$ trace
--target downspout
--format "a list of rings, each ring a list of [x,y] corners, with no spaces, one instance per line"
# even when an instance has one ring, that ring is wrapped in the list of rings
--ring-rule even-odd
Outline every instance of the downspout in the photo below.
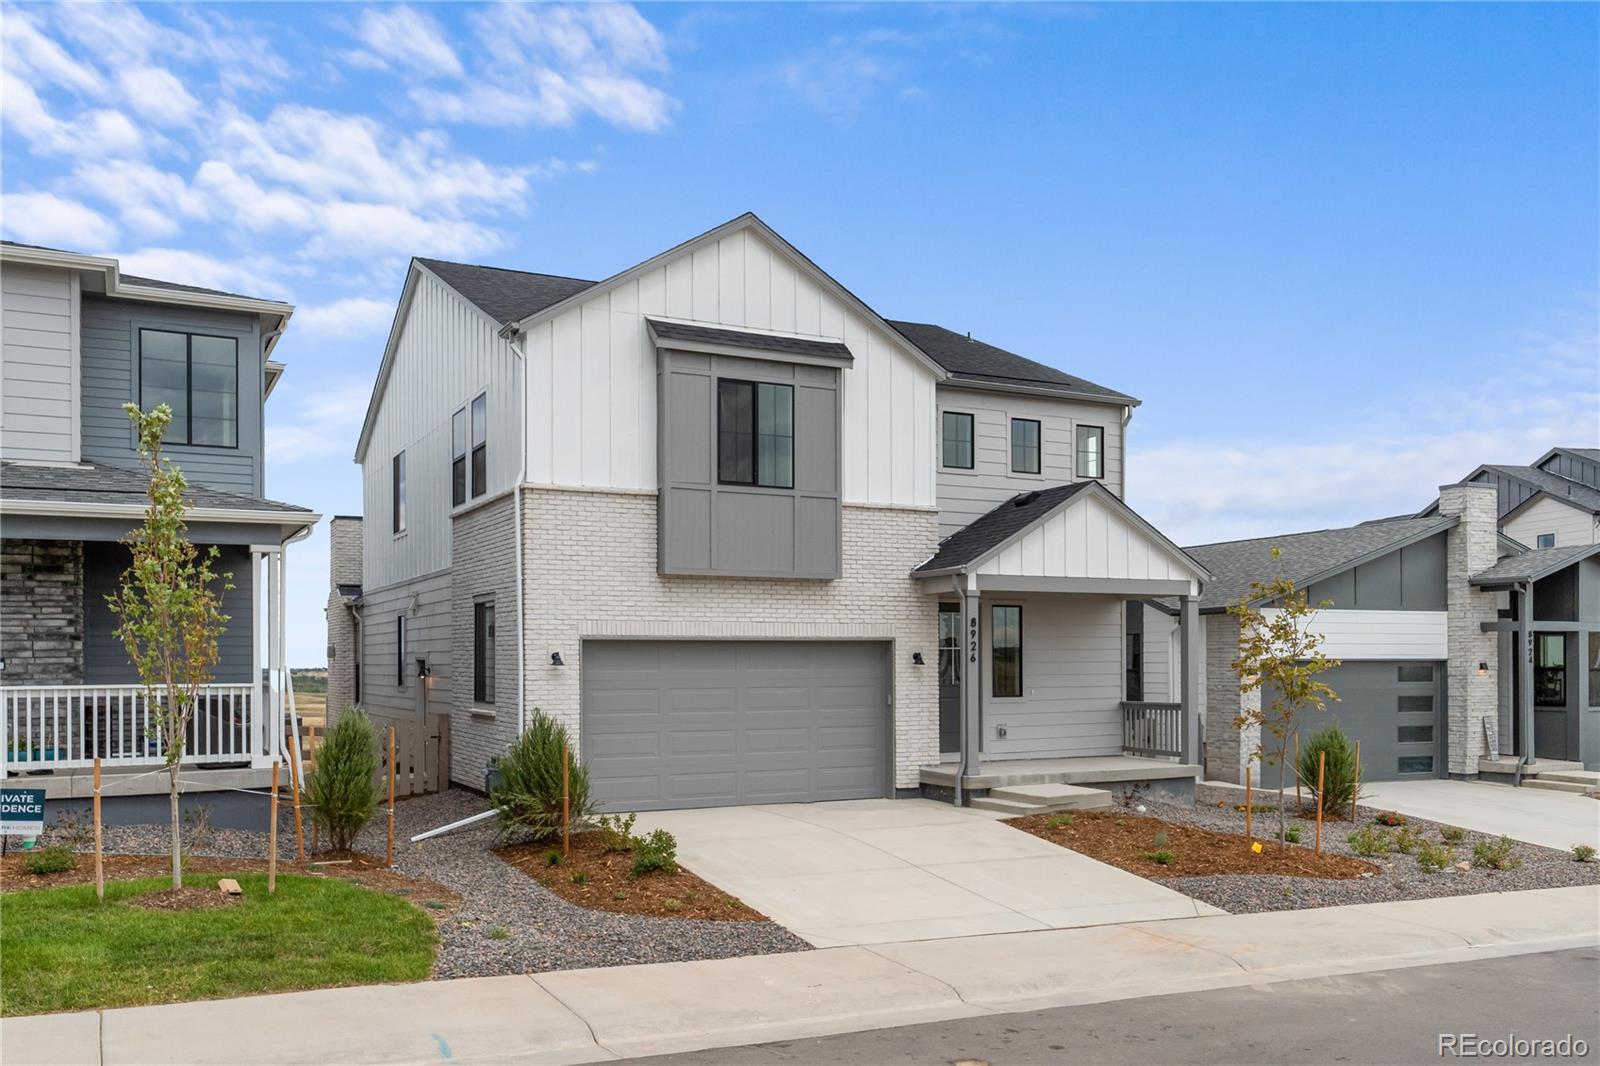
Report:
[[[525,601],[523,527],[523,485],[527,479],[528,435],[528,378],[525,353],[522,347],[524,334],[513,326],[502,333],[522,369],[521,397],[519,423],[520,449],[519,469],[514,489],[514,530],[513,545],[517,647],[517,716],[519,737],[526,729],[526,690]]]

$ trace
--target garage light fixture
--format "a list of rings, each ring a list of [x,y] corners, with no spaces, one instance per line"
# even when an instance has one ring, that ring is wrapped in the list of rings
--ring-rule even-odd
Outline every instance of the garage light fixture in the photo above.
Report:
[[[1480,661],[1477,667],[1479,677],[1488,676],[1489,672],[1489,667],[1486,661]]]
[[[920,666],[925,665],[924,659],[922,653],[919,651],[913,653],[912,660],[913,664]]]
[[[551,652],[550,661],[552,666],[560,667],[565,665],[558,650],[557,652]]]

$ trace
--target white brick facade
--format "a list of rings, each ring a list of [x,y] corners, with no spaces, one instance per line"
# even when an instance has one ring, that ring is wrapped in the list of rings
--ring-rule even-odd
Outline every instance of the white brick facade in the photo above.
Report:
[[[892,643],[895,786],[916,788],[920,766],[937,760],[938,693],[935,667],[912,665],[912,652],[922,651],[926,663],[936,662],[937,607],[908,574],[936,548],[937,514],[930,510],[845,506],[842,513],[842,576],[834,581],[665,576],[657,572],[655,494],[525,489],[526,648],[528,704],[560,718],[578,739],[583,640],[614,638],[784,639],[880,640]],[[512,566],[493,545],[507,543],[510,500],[458,521],[454,541],[456,662],[470,664],[471,600],[479,576],[511,602]],[[485,760],[512,739],[516,729],[514,680],[506,685],[494,719],[472,718],[458,696],[453,731],[455,779],[468,783],[480,781]],[[501,645],[513,636],[510,612],[501,615]],[[462,683],[470,697],[470,670],[461,669]],[[550,666],[550,653],[560,652],[565,666]]]
[[[330,590],[326,608],[328,689],[327,696],[328,725],[332,724],[339,712],[355,704],[355,669],[358,656],[355,618],[338,589],[339,584],[360,584],[362,580],[362,520],[356,517],[338,516],[330,521]]]
[[[446,709],[451,716],[451,779],[480,788],[488,758],[501,752],[515,734],[518,722],[515,596],[516,592],[514,541],[515,508],[513,495],[504,495],[455,517],[452,526],[450,601],[451,622],[449,695]],[[495,641],[493,702],[475,703],[474,608],[481,601],[495,605]]]
[[[1246,767],[1252,768],[1253,780],[1260,781],[1260,767],[1250,760],[1261,740],[1259,726],[1236,727],[1234,719],[1247,708],[1253,711],[1260,708],[1260,689],[1241,694],[1238,676],[1231,664],[1238,658],[1240,626],[1237,617],[1229,614],[1209,614],[1204,619],[1205,645],[1202,685],[1205,690],[1205,766],[1207,779],[1243,784]]]
[[[1498,557],[1496,491],[1494,486],[1468,483],[1440,487],[1439,513],[1459,517],[1459,524],[1448,531],[1447,543],[1447,637],[1448,771],[1453,776],[1476,776],[1479,757],[1494,753],[1498,723],[1498,641],[1495,633],[1483,633],[1480,624],[1497,620],[1496,594],[1475,589],[1469,583],[1470,576],[1495,565]],[[1480,674],[1478,664],[1487,663],[1488,672]]]

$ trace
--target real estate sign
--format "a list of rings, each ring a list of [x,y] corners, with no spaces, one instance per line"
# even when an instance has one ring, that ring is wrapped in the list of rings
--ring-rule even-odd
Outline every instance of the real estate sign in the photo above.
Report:
[[[28,837],[36,837],[42,832],[44,823],[45,789],[18,789],[6,788],[0,790],[0,835],[14,835]]]

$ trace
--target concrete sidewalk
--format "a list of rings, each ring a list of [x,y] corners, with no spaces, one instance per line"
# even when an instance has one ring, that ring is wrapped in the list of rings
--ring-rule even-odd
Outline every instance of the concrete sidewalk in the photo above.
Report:
[[[1562,949],[1600,945],[1600,887],[1588,886],[1250,915],[1227,915],[1079,929],[1046,930],[733,959],[306,992],[209,1002],[10,1019],[0,1022],[6,1064],[95,1064],[574,1063],[866,1030],[929,1021]]]

